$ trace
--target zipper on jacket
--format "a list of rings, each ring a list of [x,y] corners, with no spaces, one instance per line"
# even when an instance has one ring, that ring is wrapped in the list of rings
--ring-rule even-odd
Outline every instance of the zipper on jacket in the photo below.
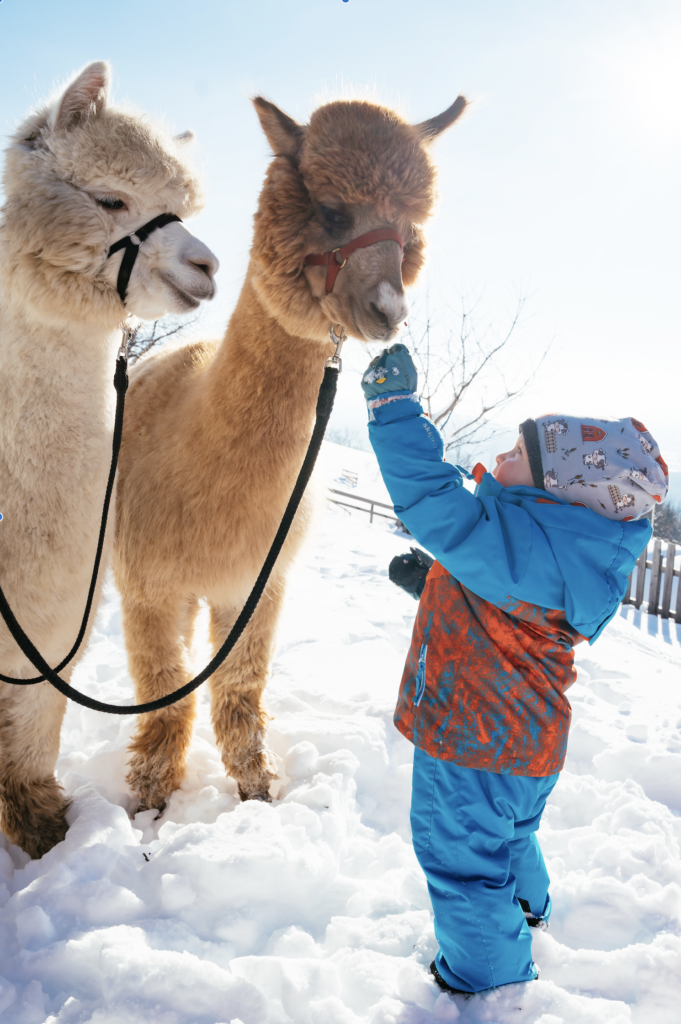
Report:
[[[423,644],[420,649],[418,664],[418,668],[416,680],[416,689],[413,704],[418,707],[425,692],[426,678],[425,679],[426,668],[427,644]]]

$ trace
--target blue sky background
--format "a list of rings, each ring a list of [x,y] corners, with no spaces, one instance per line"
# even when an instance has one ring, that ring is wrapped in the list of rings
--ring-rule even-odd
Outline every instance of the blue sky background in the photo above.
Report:
[[[208,205],[191,226],[220,257],[219,299],[205,316],[204,330],[220,334],[237,295],[246,265],[253,212],[269,153],[247,96],[260,91],[300,120],[320,101],[349,91],[393,104],[415,121],[434,115],[462,92],[475,101],[470,114],[436,144],[442,201],[430,228],[428,282],[432,305],[457,307],[459,294],[481,295],[480,317],[501,324],[521,291],[529,292],[528,317],[511,352],[512,365],[521,373],[552,338],[553,348],[533,391],[506,414],[508,424],[548,410],[637,417],[648,423],[672,468],[681,470],[679,285],[681,222],[680,178],[681,136],[681,8],[678,2],[627,0],[376,0],[204,0],[199,4],[154,0],[117,0],[116,4],[77,0],[4,0],[0,5],[0,132],[6,132],[60,80],[93,59],[110,59],[114,74],[113,98],[165,117],[178,131],[190,127],[197,131],[196,159],[208,178]],[[346,374],[339,413],[359,425],[363,417],[356,377]],[[360,370],[367,358],[357,343],[349,354],[348,370]]]

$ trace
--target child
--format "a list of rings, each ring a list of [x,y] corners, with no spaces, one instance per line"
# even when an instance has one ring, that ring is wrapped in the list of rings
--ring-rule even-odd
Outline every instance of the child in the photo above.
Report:
[[[439,951],[430,969],[442,989],[466,994],[538,977],[531,953],[530,926],[545,925],[550,912],[549,879],[536,836],[543,809],[564,762],[571,711],[565,692],[575,679],[573,646],[586,639],[592,644],[616,612],[636,560],[649,541],[652,526],[642,515],[667,496],[667,470],[654,439],[639,421],[551,415],[524,421],[514,450],[498,456],[492,475],[477,466],[475,496],[463,487],[460,470],[443,461],[443,441],[417,401],[417,373],[405,346],[396,344],[372,362],[361,383],[369,406],[369,435],[397,514],[415,538],[435,555],[420,602],[395,714],[396,727],[415,744],[411,817],[414,849],[428,881]]]

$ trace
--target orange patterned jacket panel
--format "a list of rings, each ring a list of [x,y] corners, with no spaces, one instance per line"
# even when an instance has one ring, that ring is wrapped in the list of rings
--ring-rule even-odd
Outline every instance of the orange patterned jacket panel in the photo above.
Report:
[[[475,595],[436,562],[429,573],[418,611],[395,714],[396,727],[418,747],[435,757],[478,770],[517,775],[548,776],[561,770],[565,757],[571,710],[565,692],[575,679],[573,647],[584,638],[567,623],[563,612],[539,607],[510,597],[501,608]]]

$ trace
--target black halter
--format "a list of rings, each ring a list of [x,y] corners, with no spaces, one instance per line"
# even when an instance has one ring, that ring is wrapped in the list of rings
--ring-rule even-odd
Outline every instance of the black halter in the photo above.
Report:
[[[119,270],[117,281],[117,290],[122,302],[125,303],[127,289],[132,271],[139,251],[139,247],[153,231],[175,221],[181,222],[181,218],[174,214],[164,213],[151,220],[140,228],[119,240],[110,247],[107,254],[107,259],[120,249],[125,249]]]

